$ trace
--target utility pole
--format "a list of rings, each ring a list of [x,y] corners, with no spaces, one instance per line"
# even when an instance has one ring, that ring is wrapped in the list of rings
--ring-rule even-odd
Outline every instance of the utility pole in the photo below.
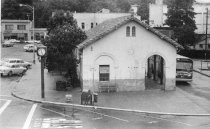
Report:
[[[205,59],[208,59],[206,58],[207,56],[207,49],[208,35],[208,8],[206,8],[206,34],[205,47]]]
[[[44,90],[45,92],[44,87],[44,65],[45,57],[41,57],[41,97],[44,98],[45,98],[45,95]]]

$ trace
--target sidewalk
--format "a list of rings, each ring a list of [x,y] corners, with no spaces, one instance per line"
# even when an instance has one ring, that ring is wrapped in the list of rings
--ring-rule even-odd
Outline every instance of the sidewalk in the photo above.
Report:
[[[204,99],[193,96],[178,88],[174,91],[152,90],[141,91],[135,92],[128,92],[106,93],[99,93],[98,98],[98,103],[96,103],[96,106],[105,107],[125,109],[134,110],[139,110],[147,112],[152,112],[173,113],[196,114],[210,114],[210,102]],[[15,88],[14,86],[13,94],[18,97],[29,100],[36,101],[49,101],[54,102],[65,103],[65,94],[71,94],[73,99],[72,103],[76,104],[80,104],[80,100],[81,90],[80,88],[76,88],[70,91],[55,91],[56,85],[56,80],[62,80],[63,78],[57,75],[52,75],[45,71],[45,97],[43,100],[41,97],[41,88],[40,65],[37,61],[37,64],[32,66],[32,69],[29,69],[26,74],[22,78]],[[199,100],[203,104],[202,107],[191,100]]]
[[[205,76],[210,77],[210,69],[208,69],[208,66],[210,66],[210,62],[206,63],[208,62],[203,62],[202,65],[200,60],[195,60],[193,61],[194,65],[194,71],[199,73]]]

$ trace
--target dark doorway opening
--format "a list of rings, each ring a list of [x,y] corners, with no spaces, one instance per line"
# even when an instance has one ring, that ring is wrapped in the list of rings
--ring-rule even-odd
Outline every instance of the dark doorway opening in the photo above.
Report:
[[[154,55],[150,56],[147,60],[147,67],[145,75],[145,89],[163,89],[165,88],[164,85],[165,84],[164,79],[165,81],[164,76],[165,78],[164,70],[165,72],[164,67],[165,62],[163,58],[164,57],[162,57],[158,55]]]

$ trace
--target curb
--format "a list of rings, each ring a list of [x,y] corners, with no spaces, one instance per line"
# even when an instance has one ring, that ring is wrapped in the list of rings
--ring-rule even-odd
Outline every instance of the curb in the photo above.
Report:
[[[193,69],[193,71],[201,74],[205,76],[210,77],[210,75],[203,73],[197,70]]]
[[[56,102],[46,101],[42,101],[29,99],[23,98],[19,96],[18,96],[12,92],[11,91],[11,95],[19,99],[31,102],[43,104],[59,105],[62,106],[69,106],[83,108],[98,109],[112,110],[117,111],[122,111],[126,112],[139,113],[149,114],[160,115],[166,115],[181,116],[210,116],[210,114],[195,114],[179,113],[174,113],[158,112],[147,111],[139,110],[126,109],[116,108],[106,107],[94,106],[82,105],[78,104],[64,103]]]

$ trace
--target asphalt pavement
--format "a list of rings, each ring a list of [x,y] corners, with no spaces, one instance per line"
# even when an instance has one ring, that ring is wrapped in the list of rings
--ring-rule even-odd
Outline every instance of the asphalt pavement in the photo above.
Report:
[[[198,73],[194,73],[194,78],[192,83],[182,84],[174,91],[150,90],[135,92],[105,93],[99,93],[99,101],[94,107],[76,108],[75,106],[80,106],[80,97],[81,91],[80,87],[71,91],[55,91],[55,81],[65,79],[58,75],[51,74],[45,71],[45,99],[41,99],[41,94],[40,90],[41,86],[40,78],[40,63],[36,60],[36,64],[30,69],[26,73],[22,78],[18,76],[8,77],[2,78],[1,85],[0,106],[1,126],[0,128],[7,129],[16,129],[29,128],[33,129],[44,128],[64,128],[63,122],[65,122],[65,128],[76,127],[90,129],[96,128],[105,129],[109,128],[114,129],[118,128],[123,129],[131,128],[130,129],[144,128],[157,129],[175,129],[179,128],[186,129],[200,129],[209,128],[210,121],[209,116],[205,117],[210,112],[209,103],[210,98],[209,93],[208,80],[209,78]],[[10,48],[3,48],[2,57],[14,57],[21,58],[27,61],[32,61],[33,53],[23,52],[23,43]],[[73,94],[73,100],[70,104],[65,102],[65,94]],[[157,115],[153,113],[159,113],[181,115],[187,114],[190,115],[203,115],[201,116],[185,116],[163,115]],[[16,96],[30,101],[23,101],[10,96],[11,89]],[[77,125],[73,124],[68,120],[74,120],[82,122]],[[132,113],[127,111],[146,112],[148,113]],[[101,107],[109,110],[102,110],[97,107]],[[198,61],[198,67],[200,64]],[[35,104],[41,102],[41,104]],[[183,105],[185,101],[187,103]],[[191,111],[186,111],[188,109]]]
[[[141,112],[150,113],[180,115],[210,115],[210,109],[203,108],[197,104],[193,102],[192,98],[196,97],[184,91],[177,87],[174,91],[153,90],[149,90],[134,92],[126,92],[104,93],[98,93],[98,101],[94,107],[96,108],[98,107],[108,109],[117,110]],[[37,61],[32,67],[32,69],[28,70],[26,74],[22,78],[15,88],[13,89],[12,94],[17,97],[25,100],[37,102],[50,102],[50,104],[55,104],[68,105],[67,101],[65,96],[71,94],[72,96],[72,100],[70,103],[71,104],[80,105],[80,101],[81,89],[77,88],[71,90],[63,91],[56,91],[56,80],[65,80],[62,76],[54,74],[48,73],[46,69],[44,72],[45,80],[45,98],[41,98],[41,76],[40,63]],[[199,98],[202,103],[204,107],[210,107],[210,102],[204,99]]]

